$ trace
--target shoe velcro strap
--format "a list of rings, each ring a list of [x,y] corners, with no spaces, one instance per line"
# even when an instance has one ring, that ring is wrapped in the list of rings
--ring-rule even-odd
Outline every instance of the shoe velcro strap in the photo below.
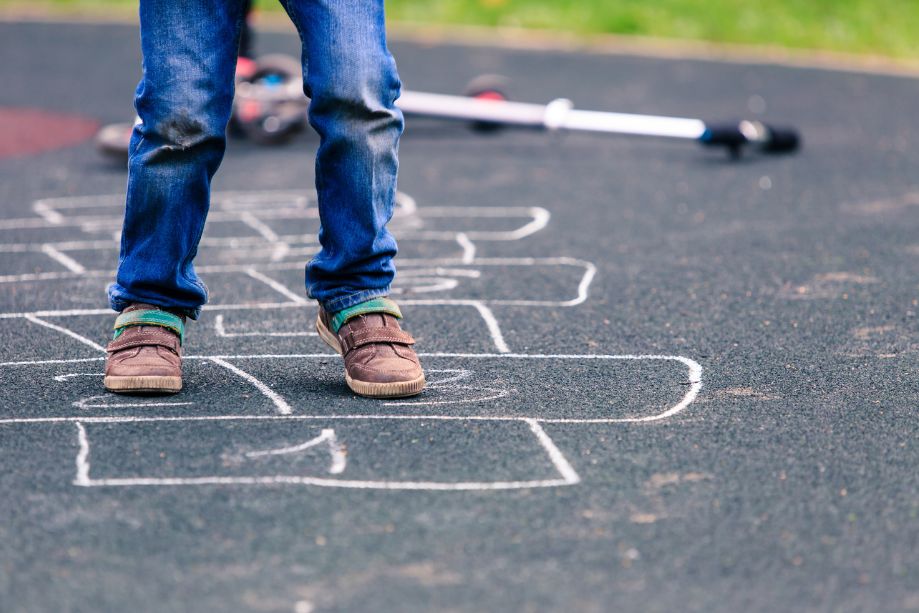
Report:
[[[159,346],[169,349],[177,354],[179,353],[181,344],[178,336],[170,330],[157,326],[152,326],[148,329],[135,331],[128,334],[121,334],[107,346],[107,352],[115,352],[136,347]]]
[[[340,337],[343,351],[346,354],[353,349],[363,346],[376,343],[390,343],[410,346],[415,344],[414,338],[408,333],[398,328],[378,327],[373,327],[352,331],[345,335]]]
[[[126,328],[136,326],[153,326],[169,329],[179,337],[180,344],[184,344],[185,325],[181,317],[167,311],[155,309],[145,309],[143,310],[127,311],[120,314],[117,318],[114,325],[115,332],[114,339],[118,339]]]
[[[402,313],[397,304],[387,298],[377,298],[361,303],[337,312],[332,316],[330,322],[333,332],[337,333],[340,328],[349,320],[357,316],[375,313],[382,313],[389,314],[399,319],[402,319]]]

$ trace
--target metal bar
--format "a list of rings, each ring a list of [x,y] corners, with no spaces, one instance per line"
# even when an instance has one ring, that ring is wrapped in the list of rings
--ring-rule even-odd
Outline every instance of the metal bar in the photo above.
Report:
[[[704,122],[694,119],[619,113],[573,110],[568,100],[557,100],[546,105],[490,100],[481,100],[467,97],[405,91],[397,104],[407,114],[424,117],[487,122],[547,129],[640,135],[696,140],[700,139],[706,129]]]
[[[679,118],[617,113],[571,110],[562,122],[560,128],[567,130],[640,135],[697,140],[701,138],[706,129],[705,123],[697,119]]]
[[[467,97],[405,91],[397,103],[404,113],[425,117],[454,119],[469,121],[481,121],[542,128],[544,125],[545,105],[489,100],[483,100]]]

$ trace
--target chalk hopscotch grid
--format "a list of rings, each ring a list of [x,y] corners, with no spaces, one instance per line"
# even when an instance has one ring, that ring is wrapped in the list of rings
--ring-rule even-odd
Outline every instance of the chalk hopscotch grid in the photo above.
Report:
[[[580,477],[540,424],[603,424],[655,422],[677,415],[693,402],[702,386],[702,367],[695,361],[678,355],[572,355],[516,354],[512,352],[489,305],[541,307],[574,307],[586,301],[596,270],[594,263],[569,257],[519,258],[478,258],[476,241],[518,241],[546,227],[551,215],[541,207],[426,207],[426,217],[529,218],[528,222],[512,230],[418,231],[416,201],[402,193],[398,198],[399,211],[406,217],[406,234],[414,238],[455,243],[462,251],[460,258],[439,258],[399,262],[410,267],[400,274],[433,284],[424,289],[434,292],[455,287],[454,277],[479,275],[476,269],[448,268],[455,265],[484,266],[575,266],[583,269],[576,296],[563,300],[506,300],[412,299],[399,301],[406,306],[469,306],[477,312],[490,334],[497,354],[429,353],[420,357],[585,360],[648,360],[680,362],[688,368],[689,390],[677,404],[658,415],[628,418],[560,419],[507,416],[394,415],[297,415],[287,401],[258,379],[227,360],[244,359],[328,359],[331,354],[185,356],[191,360],[205,360],[223,368],[252,385],[275,406],[275,415],[239,415],[160,417],[65,417],[0,419],[0,424],[74,423],[78,442],[75,485],[86,487],[161,485],[275,485],[292,484],[361,489],[450,491],[497,490],[565,486],[580,483]],[[556,479],[482,482],[369,481],[299,476],[91,479],[90,474],[90,443],[85,424],[172,421],[247,421],[252,420],[414,420],[522,422],[528,427],[560,476]],[[288,300],[283,302],[218,305],[207,307],[208,311],[303,308],[307,301],[264,272],[300,268],[302,262],[284,262],[284,257],[300,257],[316,252],[312,237],[278,235],[264,220],[295,218],[319,218],[310,198],[290,192],[229,192],[214,195],[215,208],[208,222],[236,221],[250,228],[257,236],[205,239],[216,246],[261,248],[270,252],[269,262],[254,266],[221,265],[200,267],[200,272],[239,272],[261,282]],[[122,217],[118,215],[68,215],[72,210],[121,206],[115,197],[90,197],[39,200],[32,207],[38,218],[0,220],[0,231],[74,226],[86,232],[112,232],[112,240],[63,241],[32,244],[0,244],[0,252],[38,252],[58,263],[68,271],[0,276],[0,284],[112,275],[111,271],[89,270],[65,252],[69,251],[113,249]],[[93,349],[105,351],[100,345],[65,327],[45,320],[52,317],[109,314],[107,309],[72,309],[9,313],[0,313],[0,319],[19,318],[68,336]],[[105,359],[101,357],[57,360],[15,361],[0,363],[0,367],[97,362]],[[214,326],[218,336],[279,335],[284,333],[227,333],[222,314],[216,315]],[[384,402],[383,406],[448,404],[442,401]],[[335,441],[334,429],[324,429],[322,435],[307,443]],[[93,376],[89,373],[74,373],[55,378],[60,381],[72,376]],[[337,474],[345,469],[340,460],[332,473]],[[80,400],[86,408],[94,398]],[[151,405],[122,404],[126,407]]]
[[[192,360],[205,360],[226,368],[253,386],[275,406],[276,415],[154,416],[147,417],[137,416],[17,418],[0,419],[0,424],[73,423],[77,429],[80,450],[77,457],[77,476],[73,484],[83,487],[208,485],[306,485],[355,489],[454,491],[485,491],[568,486],[580,483],[580,477],[543,428],[541,424],[592,424],[647,423],[664,420],[679,414],[694,401],[702,386],[702,367],[693,360],[680,356],[650,355],[615,355],[487,354],[465,354],[433,353],[420,356],[471,359],[494,358],[515,360],[534,359],[579,360],[649,360],[678,362],[687,367],[690,388],[677,404],[656,415],[641,417],[611,418],[530,418],[515,416],[461,416],[437,414],[402,415],[398,414],[368,415],[295,415],[289,404],[266,384],[226,360],[241,359],[328,359],[332,354],[205,356],[187,356]],[[90,444],[84,424],[110,424],[166,422],[248,422],[265,420],[308,421],[374,421],[387,420],[475,422],[512,422],[526,424],[562,478],[531,480],[483,482],[381,481],[282,475],[250,477],[223,477],[167,478],[145,477],[94,479],[90,477]],[[53,363],[84,363],[88,360],[58,360]],[[126,403],[118,406],[126,408],[151,405]],[[108,409],[117,406],[105,404]],[[413,403],[420,406],[426,402]]]

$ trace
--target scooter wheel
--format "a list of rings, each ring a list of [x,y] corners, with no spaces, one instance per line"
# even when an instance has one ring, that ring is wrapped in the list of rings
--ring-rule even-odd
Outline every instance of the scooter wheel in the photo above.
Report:
[[[469,82],[464,90],[464,94],[468,97],[480,100],[493,101],[497,103],[508,101],[509,97],[506,93],[507,79],[499,75],[482,75]],[[480,121],[475,121],[470,124],[470,128],[474,131],[482,133],[493,132],[501,129],[502,125],[494,122]]]
[[[255,68],[247,78],[238,80],[231,125],[234,132],[240,132],[258,144],[275,145],[283,143],[305,128],[308,99],[302,93],[302,70],[299,60],[279,53],[260,57],[257,61]]]
[[[285,81],[295,79],[299,82],[302,78],[302,68],[299,60],[291,56],[280,54],[268,54],[257,58],[255,68],[251,75],[247,80],[253,82],[259,79],[274,75],[283,78]]]
[[[103,126],[96,135],[95,142],[97,149],[105,156],[118,161],[127,161],[129,154],[130,141],[134,126],[132,123],[117,123]]]

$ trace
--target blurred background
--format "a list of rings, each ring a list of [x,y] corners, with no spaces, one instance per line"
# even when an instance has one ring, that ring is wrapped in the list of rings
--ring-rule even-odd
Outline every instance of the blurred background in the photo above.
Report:
[[[727,43],[886,56],[905,60],[919,57],[919,3],[902,0],[771,0],[767,2],[751,2],[747,0],[583,0],[577,2],[563,2],[556,0],[387,0],[387,9],[393,27],[444,26],[484,26],[517,29],[560,31],[586,37],[602,35],[620,35],[706,42]],[[130,18],[135,10],[136,0],[0,0],[0,12],[11,14],[48,14],[118,18]],[[255,5],[269,22],[282,10],[277,0],[258,0]]]

